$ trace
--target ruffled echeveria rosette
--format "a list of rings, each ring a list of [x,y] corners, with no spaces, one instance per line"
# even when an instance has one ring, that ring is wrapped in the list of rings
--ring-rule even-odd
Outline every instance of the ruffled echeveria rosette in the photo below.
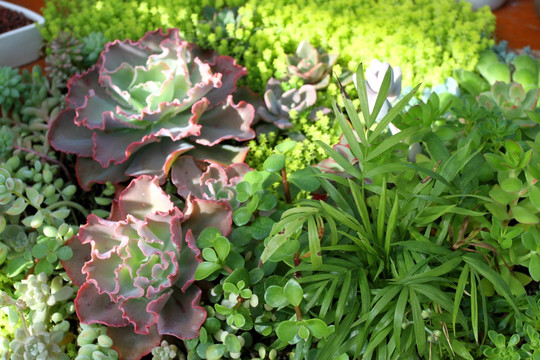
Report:
[[[120,194],[116,200],[109,219],[103,219],[93,215],[89,216],[85,225],[80,228],[79,234],[65,243],[73,250],[73,257],[62,264],[74,284],[80,287],[75,302],[76,311],[81,323],[88,324],[98,323],[108,326],[107,333],[114,343],[113,347],[123,360],[137,360],[159,345],[163,335],[170,335],[182,339],[196,338],[206,317],[206,311],[199,304],[201,290],[193,284],[195,270],[201,261],[200,252],[195,243],[196,238],[206,227],[215,227],[225,236],[231,231],[232,212],[228,203],[199,199],[189,196],[183,212],[178,209],[160,187],[158,178],[144,175],[133,180]]]
[[[246,163],[236,163],[229,166],[225,166],[212,162],[206,162],[200,161],[191,156],[187,155],[180,158],[174,163],[171,172],[171,178],[172,182],[177,188],[177,192],[182,198],[186,199],[190,196],[208,200],[221,200],[229,203],[232,209],[236,209],[239,204],[236,198],[237,193],[236,189],[236,185],[242,181],[245,174],[253,170]]]
[[[160,30],[148,33],[137,42],[127,40],[108,43],[102,52],[96,65],[84,73],[76,75],[69,80],[66,107],[51,123],[48,137],[51,144],[56,150],[77,155],[76,171],[79,184],[86,190],[93,183],[118,183],[140,175],[158,176],[163,182],[175,158],[188,152],[197,159],[229,164],[243,161],[249,148],[223,144],[224,140],[231,139],[245,141],[253,138],[255,134],[250,127],[255,113],[253,106],[243,101],[234,104],[232,94],[236,91],[236,81],[246,74],[246,69],[240,66],[230,57],[204,53],[198,47],[179,38],[178,29],[171,29],[164,33]]]

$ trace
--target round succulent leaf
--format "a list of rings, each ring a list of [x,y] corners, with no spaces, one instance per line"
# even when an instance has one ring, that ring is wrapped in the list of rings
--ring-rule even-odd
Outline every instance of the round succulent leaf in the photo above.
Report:
[[[523,185],[523,184],[520,179],[513,177],[511,177],[504,180],[500,183],[500,186],[502,190],[510,193],[515,193],[520,191]]]
[[[239,290],[238,289],[234,284],[230,282],[227,282],[223,284],[223,291],[227,293],[235,293]]]
[[[238,339],[236,335],[232,334],[228,334],[225,338],[225,339],[224,343],[227,348],[228,351],[232,353],[238,353],[242,350],[242,346],[239,339]]]
[[[221,236],[221,234],[218,229],[217,229],[213,227],[210,227],[203,230],[197,239],[196,243],[198,247],[202,249],[206,248],[211,247],[215,238]]]
[[[249,271],[249,283],[252,284],[256,284],[260,282],[263,279],[264,275],[264,270],[260,268],[256,268]]]
[[[298,329],[298,336],[303,339],[306,340],[307,340],[310,334],[308,328],[303,325],[300,325]]]
[[[251,231],[250,227],[244,227],[246,226],[242,227],[240,227],[233,229],[231,233],[230,238],[236,249],[243,247],[251,242]]]
[[[228,265],[233,269],[237,269],[241,268],[245,266],[245,261],[243,256],[236,251],[233,250],[232,249],[227,257],[226,262],[227,266]]]
[[[49,252],[45,258],[45,260],[51,264],[55,263],[58,259],[57,255],[54,253],[50,252],[50,254]]]
[[[530,209],[518,205],[512,207],[511,210],[514,217],[517,221],[523,224],[536,224],[540,222],[540,218],[534,213],[530,211]]]
[[[284,294],[283,287],[275,285],[272,285],[267,288],[264,295],[264,298],[267,304],[275,308],[279,308],[287,305],[288,301]]]
[[[240,267],[232,272],[224,281],[224,290],[226,284],[230,284],[236,287],[236,284],[242,282],[245,284],[251,284],[250,279],[250,274],[246,268]]]
[[[214,317],[208,317],[204,324],[204,328],[205,328],[208,334],[213,335],[219,330],[221,329],[221,321],[218,319]]]
[[[44,273],[48,276],[50,276],[54,270],[53,267],[50,262],[49,263],[46,259],[42,259],[36,264],[35,269],[34,269],[36,273]]]
[[[281,154],[275,154],[271,155],[264,161],[263,166],[264,170],[268,171],[269,172],[276,172],[282,170],[285,165],[285,159],[286,161],[285,155]]]
[[[253,214],[247,207],[241,207],[237,209],[236,209],[233,214],[233,220],[234,222],[237,226],[241,226],[245,225],[250,221]]]
[[[208,277],[215,272],[221,269],[221,265],[214,262],[210,262],[206,261],[199,264],[195,272],[194,278],[198,281],[202,280]]]
[[[540,188],[537,184],[533,185],[531,184],[528,189],[529,191],[529,198],[531,202],[538,211],[540,211]]]
[[[303,290],[301,286],[296,280],[292,279],[290,279],[285,285],[283,289],[283,293],[285,297],[290,304],[294,306],[299,306],[303,298]]]
[[[49,253],[49,249],[46,243],[36,243],[32,248],[32,256],[37,259],[39,259],[43,258]]]
[[[529,232],[526,232],[522,234],[521,238],[522,242],[525,247],[526,248],[531,251],[536,252],[540,250],[538,246],[539,242],[536,240],[534,235]]]
[[[251,213],[255,212],[258,206],[259,202],[259,198],[258,194],[253,194],[252,198],[250,200],[245,206]]]
[[[278,201],[277,197],[273,194],[268,192],[264,192],[260,198],[257,209],[263,211],[267,211],[271,210],[275,208],[278,202]]]
[[[320,187],[320,183],[313,173],[310,168],[305,168],[294,172],[289,176],[288,180],[292,183],[297,186],[302,190],[311,192],[316,190]]]
[[[26,269],[31,267],[34,263],[31,259],[27,259],[23,256],[19,256],[9,260],[7,264],[6,271],[6,275],[9,277],[14,277],[18,275],[24,271]]]
[[[73,256],[73,252],[71,248],[67,246],[61,246],[60,248],[56,250],[56,255],[57,255],[59,259],[63,261],[68,260]]]
[[[204,259],[205,260],[209,262],[215,263],[218,262],[218,257],[215,250],[211,248],[206,248],[202,250],[202,255]]]
[[[271,219],[265,216],[257,216],[251,225],[251,233],[253,238],[257,240],[264,240],[270,233],[275,222]]]
[[[233,316],[233,320],[234,326],[238,327],[239,328],[243,327],[246,323],[246,319],[243,315],[239,314],[234,314]]]
[[[298,331],[298,327],[295,321],[283,321],[277,326],[276,330],[276,334],[280,340],[287,343],[293,340],[293,339],[296,335]]]
[[[315,318],[316,319],[312,319],[304,320],[303,323],[309,330],[311,334],[315,337],[320,338],[327,336],[331,331],[328,326],[323,320]]]

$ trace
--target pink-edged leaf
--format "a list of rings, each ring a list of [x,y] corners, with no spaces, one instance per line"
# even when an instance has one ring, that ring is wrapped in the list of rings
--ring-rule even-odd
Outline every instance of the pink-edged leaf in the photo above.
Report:
[[[182,249],[179,260],[179,264],[181,264],[181,270],[176,286],[181,288],[182,292],[186,292],[188,287],[195,281],[194,278],[195,271],[199,263],[203,262],[200,255],[201,254],[200,250],[196,247],[196,241],[194,237],[191,229],[189,229],[186,234],[184,241],[182,243]]]
[[[74,302],[77,314],[77,315],[82,323],[89,324],[98,323],[113,327],[120,327],[128,325],[129,323],[126,319],[122,317],[122,313],[118,308],[118,304],[112,301],[107,293],[99,294],[98,290],[94,284],[90,282],[86,282],[81,287]]]
[[[103,168],[107,168],[111,163],[119,164],[125,161],[135,152],[146,145],[158,141],[158,139],[152,134],[148,134],[148,131],[144,129],[132,129],[130,132],[124,132],[96,131],[93,137],[95,145],[93,159],[98,162]],[[110,145],[114,143],[114,147]]]
[[[96,64],[86,71],[80,74],[76,74],[68,80],[67,86],[68,88],[68,92],[65,99],[67,107],[72,108],[76,108],[81,106],[86,102],[86,98],[89,94],[89,90],[94,88],[99,87],[99,68]]]
[[[156,177],[145,176],[143,175],[133,180],[120,196],[119,201],[119,205],[121,212],[125,215],[129,214],[139,219],[144,220],[149,213],[160,211],[165,212],[173,211],[174,205],[170,199],[170,196],[165,193],[159,185],[159,179]]]
[[[219,105],[227,99],[236,89],[236,84],[239,78],[247,74],[246,68],[239,66],[236,62],[236,60],[228,56],[216,56],[210,65],[213,72],[222,74],[221,83],[222,81],[221,87],[213,90],[208,93],[206,97],[213,106]]]
[[[249,147],[239,147],[228,145],[217,144],[211,147],[203,146],[197,146],[192,150],[188,153],[198,160],[205,160],[218,163],[224,165],[229,165],[235,163],[239,163],[243,162],[249,150]]]
[[[117,351],[120,360],[139,360],[144,356],[150,353],[154,347],[159,346],[163,337],[157,332],[157,326],[150,327],[148,336],[135,333],[132,324],[124,327],[109,327],[107,330],[107,335],[113,340],[113,344],[112,348]]]
[[[199,330],[206,318],[207,314],[205,309],[198,305],[200,300],[201,290],[195,286],[190,286],[185,293],[175,291],[161,312],[158,324],[159,333],[165,335],[165,334],[175,336],[180,339],[191,339],[196,338],[199,334]]]
[[[225,104],[216,107],[204,113],[200,119],[199,124],[202,126],[200,136],[195,139],[197,143],[208,146],[214,145],[226,139],[234,139],[240,141],[245,141],[255,137],[255,132],[250,128],[255,112],[253,106],[245,102],[241,102],[236,105],[233,102],[233,97],[229,96]]]
[[[119,223],[102,219],[93,214],[90,214],[87,219],[87,224],[80,227],[79,234],[80,241],[84,244],[91,244],[93,252],[103,258],[110,256],[110,253],[115,251],[117,247],[121,245],[122,239],[117,237],[116,230]]]
[[[56,118],[50,124],[48,135],[48,141],[55,150],[70,153],[74,153],[80,156],[88,157],[92,156],[94,144],[92,138],[92,131],[82,126],[78,126],[72,121],[75,116],[75,109],[68,108],[60,112]]]
[[[167,175],[174,161],[179,156],[184,153],[193,149],[195,145],[182,141],[178,141],[174,142],[167,138],[163,138],[160,142],[147,145],[144,149],[134,154],[130,160],[130,165],[125,172],[128,175],[135,177],[142,175],[158,176],[160,178],[160,182],[164,182]]]
[[[123,260],[117,253],[111,253],[108,257],[104,259],[97,257],[95,251],[92,254],[92,261],[86,263],[82,269],[83,273],[87,274],[87,282],[91,282],[95,284],[99,292],[111,293],[115,293],[119,290],[116,277],[116,273],[122,266]]]
[[[251,91],[248,87],[244,86],[240,86],[233,94],[233,101],[238,104],[240,101],[244,101],[252,105],[256,110],[260,107],[264,107],[265,105],[264,101],[260,95],[260,94]],[[258,122],[259,118],[256,111],[253,120],[252,125]]]
[[[125,173],[130,163],[126,162],[117,165],[113,164],[106,168],[104,168],[96,161],[90,158],[83,157],[79,157],[75,166],[78,182],[82,189],[88,191],[92,183],[104,184],[108,182],[115,184],[129,179],[129,176]]]
[[[203,168],[207,166],[204,162],[198,161],[192,156],[186,155],[177,159],[172,166],[171,171],[171,178],[173,183],[177,188],[178,193],[181,197],[186,198],[192,193],[195,197],[201,198],[202,196],[200,183],[200,179],[204,172]]]
[[[105,72],[109,72],[113,71],[119,67],[124,63],[129,63],[132,67],[145,65],[149,56],[153,53],[152,49],[145,46],[144,47],[138,46],[139,42],[134,42],[128,39],[124,41],[116,40],[111,43],[107,43],[98,60],[97,66],[102,67]]]
[[[66,260],[62,260],[61,262],[67,274],[73,283],[75,285],[79,287],[83,285],[86,280],[86,275],[82,273],[82,269],[84,265],[87,261],[91,260],[91,244],[84,244],[80,241],[79,236],[75,235],[66,241],[65,245],[72,249],[73,255],[70,259]]]
[[[189,229],[193,232],[193,236],[197,238],[203,230],[209,227],[215,227],[225,236],[229,234],[231,230],[232,218],[232,211],[229,204],[225,202],[221,202],[210,200],[204,200],[195,198],[191,195],[186,201],[186,207],[184,211],[186,220],[183,221],[182,226],[185,230]]]
[[[155,300],[150,302],[147,298],[131,298],[121,303],[119,307],[123,313],[123,317],[127,319],[132,325],[133,323],[135,333],[144,335],[148,335],[151,327],[156,324],[158,321],[160,311],[171,296],[172,290],[170,290]]]

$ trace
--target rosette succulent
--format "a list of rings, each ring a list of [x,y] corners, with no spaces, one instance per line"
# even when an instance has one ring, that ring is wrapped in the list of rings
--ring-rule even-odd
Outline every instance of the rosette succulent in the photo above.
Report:
[[[162,335],[171,335],[181,339],[190,339],[198,336],[200,328],[206,317],[206,311],[198,304],[202,291],[193,284],[195,270],[202,259],[194,241],[206,227],[216,227],[224,236],[231,231],[232,213],[229,204],[189,197],[183,212],[177,208],[159,186],[158,178],[144,175],[133,180],[117,197],[109,219],[105,220],[94,215],[89,216],[85,225],[80,228],[79,234],[65,243],[72,248],[74,255],[70,260],[63,262],[64,268],[75,285],[80,286],[75,302],[76,312],[82,324],[98,323],[108,326],[107,334],[113,341],[112,348],[118,352],[120,359],[128,360],[139,359],[161,343]]]
[[[171,29],[164,33],[160,30],[148,33],[137,42],[126,40],[106,44],[96,64],[83,74],[77,74],[69,81],[66,108],[50,123],[49,142],[57,150],[78,155],[76,170],[80,185],[86,190],[91,183],[117,183],[141,175],[156,175],[163,181],[174,160],[185,152],[201,160],[210,160],[226,164],[243,161],[248,149],[221,143],[228,138],[243,141],[253,138],[255,134],[250,127],[254,114],[254,107],[242,101],[236,104],[232,100],[238,78],[246,74],[246,70],[229,57],[203,53],[198,47],[179,38],[178,29]]]
[[[330,79],[330,72],[332,67],[337,61],[338,55],[334,54],[328,54],[321,50],[316,49],[308,41],[302,41],[297,48],[295,55],[291,55],[287,57],[287,62],[289,74],[297,76],[303,80],[305,84],[310,84],[314,85],[316,89],[321,89],[328,86]]]
[[[264,98],[266,107],[261,106],[257,110],[257,114],[265,121],[275,126],[280,129],[285,129],[294,126],[290,121],[290,111],[300,112],[315,104],[317,97],[316,90],[313,85],[304,85],[297,89],[291,89],[283,93],[281,86],[281,82],[272,77],[267,83]]]
[[[526,92],[521,84],[513,83],[495,82],[492,86],[490,91],[482,93],[477,98],[479,105],[489,110],[498,109],[507,118],[511,120],[516,120],[527,119],[526,110],[533,111],[536,107],[540,91],[538,88],[532,89]]]

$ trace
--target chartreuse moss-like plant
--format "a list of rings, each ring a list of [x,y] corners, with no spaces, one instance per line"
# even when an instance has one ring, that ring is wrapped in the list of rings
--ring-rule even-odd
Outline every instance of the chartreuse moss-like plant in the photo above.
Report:
[[[208,159],[223,163],[242,162],[248,148],[221,144],[226,138],[241,141],[252,139],[255,135],[250,126],[254,116],[253,106],[243,101],[234,104],[231,94],[236,90],[236,81],[245,74],[245,68],[240,66],[230,57],[213,54],[203,54],[197,46],[180,39],[177,30],[172,29],[164,33],[160,30],[148,33],[137,42],[128,41],[117,41],[107,44],[97,64],[83,74],[74,76],[68,84],[67,107],[52,121],[48,135],[51,145],[57,150],[78,155],[76,169],[79,183],[85,189],[93,183],[117,183],[142,174],[157,175],[163,181],[175,158],[187,152],[200,159]]]
[[[472,70],[478,60],[478,53],[493,44],[490,36],[494,30],[494,17],[486,7],[474,13],[467,2],[418,0],[398,1],[394,0],[374,1],[339,0],[331,4],[313,0],[282,0],[264,3],[256,0],[200,1],[178,1],[151,0],[140,3],[133,1],[82,1],[50,0],[43,11],[46,21],[43,31],[44,37],[50,41],[62,30],[72,29],[79,38],[97,30],[103,32],[109,41],[128,38],[137,39],[146,32],[161,27],[177,27],[184,38],[217,50],[221,53],[239,57],[249,70],[248,84],[260,92],[270,77],[280,78],[287,75],[287,55],[292,55],[303,40],[308,41],[315,47],[322,47],[330,54],[340,54],[338,61],[344,68],[355,69],[359,61],[368,62],[375,58],[401,65],[405,77],[411,83],[423,82],[424,86],[440,83],[457,67]],[[217,10],[236,7],[239,19],[232,23],[216,27],[209,24],[203,13],[204,6],[211,6]],[[90,24],[88,18],[94,19]]]
[[[113,348],[119,353],[119,357],[126,360],[139,359],[161,343],[162,335],[172,335],[182,340],[198,337],[200,328],[206,317],[206,311],[198,304],[202,291],[193,284],[195,270],[200,260],[200,252],[194,241],[204,229],[211,226],[216,227],[225,236],[231,231],[231,211],[228,204],[207,200],[202,200],[190,197],[186,202],[186,207],[182,213],[159,186],[157,177],[142,176],[137,178],[120,194],[108,221],[90,214],[87,224],[81,227],[78,235],[70,239],[67,244],[73,251],[73,258],[62,263],[73,283],[80,287],[75,300],[77,314],[82,324],[102,324],[108,327],[107,334],[113,341]]]

